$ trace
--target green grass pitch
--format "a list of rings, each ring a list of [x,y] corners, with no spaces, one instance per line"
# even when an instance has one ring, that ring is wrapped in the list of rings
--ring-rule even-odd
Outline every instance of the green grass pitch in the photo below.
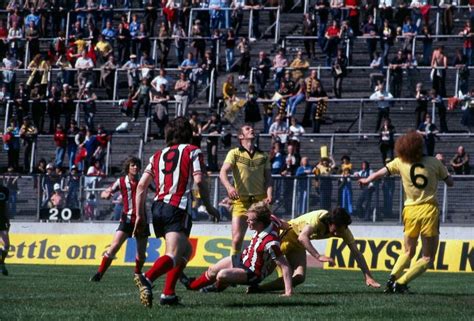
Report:
[[[163,284],[163,279],[159,279],[155,284],[154,295],[155,299],[153,308],[147,309],[139,303],[138,292],[133,283],[131,267],[111,267],[100,283],[92,283],[87,280],[95,273],[96,267],[88,266],[42,266],[8,265],[10,276],[6,277],[0,275],[0,320],[204,320],[282,320],[404,320],[474,320],[474,274],[427,273],[412,283],[411,290],[416,293],[408,295],[385,295],[382,289],[375,290],[366,287],[362,280],[362,273],[353,271],[329,271],[309,268],[306,283],[296,288],[296,296],[289,298],[280,297],[275,293],[246,295],[244,286],[229,289],[222,293],[207,294],[187,291],[179,284],[177,290],[182,299],[183,307],[160,307],[158,298]],[[374,273],[377,280],[384,283],[388,273]],[[187,275],[198,275],[204,269],[188,268]]]

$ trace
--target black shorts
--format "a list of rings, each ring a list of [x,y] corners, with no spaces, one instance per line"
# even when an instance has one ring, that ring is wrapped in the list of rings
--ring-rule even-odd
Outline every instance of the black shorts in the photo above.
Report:
[[[117,231],[121,231],[127,234],[129,238],[133,236],[132,235],[135,225],[131,223],[121,222],[120,222],[119,226],[117,229]],[[143,235],[141,236],[148,237],[151,235],[150,232],[150,230],[148,222],[145,226]]]
[[[260,283],[261,282],[261,278],[252,271],[242,263],[240,254],[236,254],[231,256],[232,264],[233,268],[240,268],[246,271],[247,275],[247,281],[248,285],[256,285]]]
[[[192,225],[191,215],[184,210],[160,201],[161,202],[154,202],[152,206],[152,221],[155,234],[157,238],[163,237],[169,232],[183,232],[189,237]]]
[[[8,220],[4,218],[0,217],[0,231],[6,231],[8,232],[10,228],[10,224],[9,220]]]

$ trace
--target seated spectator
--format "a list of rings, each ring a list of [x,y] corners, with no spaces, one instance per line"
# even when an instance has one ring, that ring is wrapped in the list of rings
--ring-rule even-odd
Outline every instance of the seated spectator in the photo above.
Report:
[[[470,173],[469,155],[465,150],[463,146],[459,146],[456,153],[452,159],[451,158],[450,164],[453,170],[456,175],[469,175]]]
[[[55,185],[54,183],[54,189],[53,194],[52,194],[48,203],[48,208],[58,208],[60,209],[65,207],[66,202],[63,191],[61,189],[60,184],[56,183]]]
[[[309,62],[305,59],[303,58],[303,54],[301,50],[298,50],[297,54],[294,60],[291,62],[290,67],[293,68],[292,75],[293,81],[298,82],[300,78],[304,78],[305,74],[310,66]]]

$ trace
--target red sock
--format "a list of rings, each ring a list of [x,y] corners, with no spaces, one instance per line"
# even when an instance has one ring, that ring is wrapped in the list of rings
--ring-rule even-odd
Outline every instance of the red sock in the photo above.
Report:
[[[191,283],[189,287],[192,290],[198,290],[215,282],[214,281],[214,280],[211,281],[207,274],[207,271],[206,271],[198,278],[192,282]]]
[[[141,260],[137,257],[136,256],[135,262],[135,266],[134,273],[137,274],[141,274],[142,272],[142,268],[144,264],[145,260]]]
[[[146,278],[152,282],[162,275],[173,269],[174,265],[174,261],[170,256],[166,255],[164,255],[157,260],[152,267],[152,268],[145,273]]]
[[[106,254],[105,254],[102,259],[101,263],[98,269],[98,274],[99,272],[102,276],[104,274],[111,264],[113,259],[111,258]]]
[[[182,263],[177,266],[168,272],[167,275],[165,282],[163,293],[165,295],[173,295],[175,294],[175,290],[176,284],[183,271],[186,266],[186,263]]]

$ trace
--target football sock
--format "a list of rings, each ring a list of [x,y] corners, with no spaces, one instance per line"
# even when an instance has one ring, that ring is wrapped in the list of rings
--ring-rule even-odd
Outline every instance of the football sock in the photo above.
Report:
[[[405,253],[402,253],[398,258],[392,270],[391,275],[395,277],[395,280],[398,280],[403,273],[404,271],[410,264],[411,259],[409,255]]]
[[[151,269],[146,272],[145,275],[147,279],[151,282],[152,282],[162,275],[173,269],[173,268],[175,264],[174,258],[168,255],[163,255],[165,256],[161,256],[158,260],[157,259]]]
[[[175,290],[176,284],[183,271],[187,264],[187,260],[183,257],[183,262],[179,264],[168,272],[167,275],[165,282],[163,293],[165,295],[173,295],[175,294]]]
[[[113,258],[109,256],[108,252],[107,254],[106,252],[103,257],[100,265],[98,269],[98,274],[99,272],[102,276],[110,266],[113,260]]]
[[[134,273],[137,274],[141,274],[142,272],[142,268],[145,262],[145,259],[141,259],[137,257],[135,259],[135,266]]]
[[[189,289],[194,290],[199,290],[199,289],[212,284],[216,280],[211,280],[208,276],[207,271],[206,271],[198,278],[192,282],[191,283],[189,287]]]
[[[8,253],[9,252],[4,249],[4,248],[0,248],[0,264],[3,264]]]
[[[231,256],[240,254],[241,252],[241,250],[231,249]]]
[[[397,280],[397,283],[402,284],[407,284],[414,279],[418,277],[422,274],[428,269],[429,263],[429,262],[423,259],[419,259],[406,273]]]

